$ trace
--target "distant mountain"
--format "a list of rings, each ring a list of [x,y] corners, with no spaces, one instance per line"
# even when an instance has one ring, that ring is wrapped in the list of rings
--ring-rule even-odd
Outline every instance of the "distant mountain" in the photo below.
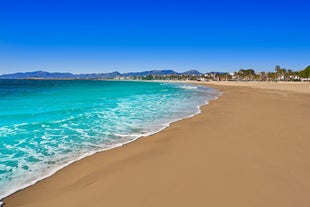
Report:
[[[105,73],[82,74],[62,73],[51,73],[43,71],[36,71],[32,72],[18,73],[0,75],[0,79],[109,79],[114,78],[117,76],[121,75],[119,72]]]
[[[51,73],[43,71],[35,71],[33,72],[18,73],[10,74],[5,74],[0,76],[1,79],[18,79],[35,78],[51,79],[64,78],[62,77],[69,78],[74,78],[74,75],[70,73]]]
[[[115,72],[107,73],[101,73],[83,74],[61,73],[58,72],[52,73],[44,71],[37,71],[31,72],[17,73],[0,75],[0,79],[112,79],[118,76],[129,77],[129,76],[134,77],[132,76],[141,77],[151,75],[184,75],[198,75],[203,74],[195,70],[190,70],[186,72],[182,73],[178,73],[172,70],[150,70],[152,71],[136,72],[124,73],[122,74],[116,71]]]
[[[85,74],[80,74],[74,75],[77,77],[75,78],[82,79],[112,79],[118,76],[122,76],[120,75],[122,74],[116,71],[115,72],[107,73],[101,73]]]
[[[199,75],[203,74],[196,70],[191,70],[187,71],[179,74],[186,75]]]
[[[152,70],[150,71],[139,72],[135,72],[125,73],[121,75],[124,76],[136,76],[138,77],[150,75],[169,75],[178,74],[178,73],[172,70]]]

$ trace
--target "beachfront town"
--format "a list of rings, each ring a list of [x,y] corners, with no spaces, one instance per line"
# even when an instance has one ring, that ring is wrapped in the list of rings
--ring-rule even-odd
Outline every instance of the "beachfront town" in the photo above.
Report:
[[[274,72],[257,72],[253,69],[241,69],[237,72],[211,72],[203,74],[195,70],[191,70],[187,72],[179,74],[175,73],[176,74],[160,74],[138,75],[127,75],[117,76],[113,79],[124,80],[176,80],[203,81],[310,81],[310,65],[303,70],[298,71],[294,71],[290,69],[281,68],[281,67],[277,65]]]

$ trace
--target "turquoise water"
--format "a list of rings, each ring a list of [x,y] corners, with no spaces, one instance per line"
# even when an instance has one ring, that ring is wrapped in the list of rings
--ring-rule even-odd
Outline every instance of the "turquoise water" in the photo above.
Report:
[[[76,160],[96,152],[112,148],[134,140],[140,137],[149,135],[157,132],[168,126],[172,122],[199,113],[199,107],[217,96],[218,92],[206,87],[177,83],[143,82],[115,81],[90,81],[9,80],[0,80],[0,199],[39,180],[52,174],[63,167]]]

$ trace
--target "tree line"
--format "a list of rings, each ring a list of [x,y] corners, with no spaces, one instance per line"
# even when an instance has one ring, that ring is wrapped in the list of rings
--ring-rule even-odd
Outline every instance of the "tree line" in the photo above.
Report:
[[[310,65],[304,69],[300,71],[294,71],[290,69],[281,68],[278,64],[272,72],[260,72],[256,73],[254,69],[241,69],[237,72],[231,73],[224,73],[214,72],[203,74],[181,74],[155,75],[137,76],[127,77],[127,79],[152,80],[189,80],[206,81],[210,80],[221,81],[301,81],[306,80],[310,81]]]
[[[294,71],[290,69],[288,69],[282,68],[278,65],[275,66],[275,71],[273,72],[264,72],[256,73],[254,69],[240,69],[238,72],[234,73],[234,77],[229,77],[232,79],[234,78],[240,80],[246,80],[250,81],[254,80],[267,81],[299,81],[303,79],[307,79],[310,78],[310,66],[306,67],[304,70],[298,71]]]

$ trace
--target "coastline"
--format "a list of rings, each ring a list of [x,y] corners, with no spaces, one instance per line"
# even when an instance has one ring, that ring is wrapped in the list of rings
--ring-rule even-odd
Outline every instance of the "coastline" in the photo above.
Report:
[[[60,165],[52,166],[45,171],[40,174],[33,180],[29,180],[29,182],[23,184],[18,186],[17,188],[13,188],[9,191],[1,191],[6,193],[1,195],[0,199],[0,206],[4,205],[1,201],[5,198],[9,196],[25,189],[39,182],[52,176],[60,170],[65,168],[73,163],[92,155],[116,148],[121,147],[137,140],[141,138],[147,137],[158,133],[166,128],[170,126],[171,123],[192,117],[200,113],[201,113],[200,107],[209,103],[207,102],[216,99],[218,95],[220,95],[219,91],[214,90],[208,99],[205,100],[205,102],[201,103],[195,107],[195,111],[191,114],[183,114],[183,116],[175,117],[174,119],[166,120],[169,122],[162,122],[161,127],[156,129],[149,129],[148,133],[139,134],[141,135],[136,134],[133,138],[126,140],[121,141],[123,142],[116,142],[112,145],[102,147],[98,150],[88,151],[87,153],[83,153],[78,156],[74,156],[71,160]],[[139,82],[151,82],[153,81],[137,81]],[[183,83],[184,87],[187,87],[187,83]],[[191,87],[195,85],[190,84]],[[213,96],[213,98],[209,98]]]
[[[124,146],[99,153],[85,158],[66,167],[50,177],[39,182],[4,199],[6,206],[17,206],[21,203],[25,206],[53,206],[61,203],[66,206],[81,206],[85,205],[100,206],[104,205],[115,206],[127,205],[149,206],[168,205],[187,206],[193,202],[197,205],[212,204],[213,200],[211,195],[209,200],[205,200],[203,195],[208,193],[218,199],[220,193],[234,199],[225,193],[234,193],[221,188],[225,183],[217,187],[210,179],[212,174],[218,182],[220,177],[228,182],[234,183],[232,179],[228,179],[221,173],[227,166],[221,166],[221,161],[227,164],[230,170],[244,173],[241,165],[235,169],[231,162],[220,157],[213,159],[210,155],[217,156],[221,155],[228,158],[222,148],[230,149],[235,142],[230,138],[226,139],[221,130],[222,126],[225,125],[224,130],[224,135],[230,135],[228,128],[241,137],[244,133],[239,134],[238,126],[229,126],[236,117],[229,113],[235,113],[235,108],[229,108],[230,102],[236,107],[246,108],[253,99],[257,101],[266,100],[281,103],[298,97],[298,103],[302,105],[308,103],[310,97],[288,91],[284,97],[283,92],[277,93],[272,90],[253,89],[247,86],[240,87],[236,86],[222,86],[216,85],[215,87],[224,92],[224,96],[206,106],[201,107],[202,113],[190,118],[172,123],[168,128],[153,135],[139,139]],[[253,121],[249,115],[243,112],[244,121],[238,119],[239,124],[247,125],[245,121]],[[304,107],[300,118],[304,121],[310,120],[304,114],[310,111]],[[296,103],[289,101],[287,107],[293,107]],[[185,194],[192,194],[194,190],[197,194],[190,198]],[[244,149],[240,152],[232,151],[237,158]],[[310,183],[306,180],[304,184],[308,188]],[[196,143],[188,139],[190,138],[195,139]],[[303,197],[302,201],[310,202]],[[310,203],[300,203],[305,206]],[[226,117],[225,110],[230,116]],[[207,174],[205,179],[202,172]],[[117,196],[124,197],[124,201]],[[260,97],[256,100],[255,94]],[[238,176],[234,174],[227,177]],[[240,104],[240,99],[245,102]],[[249,125],[250,130],[254,125]],[[206,144],[211,144],[214,149]],[[213,188],[206,187],[210,184]],[[305,132],[301,130],[301,136]],[[257,168],[257,162],[253,169]],[[248,179],[250,183],[255,181]],[[77,200],[72,197],[81,198]],[[242,145],[247,146],[247,142]],[[203,164],[207,161],[207,166]],[[154,195],[159,194],[158,198]],[[236,106],[241,104],[245,106]],[[262,146],[266,147],[264,142]]]

